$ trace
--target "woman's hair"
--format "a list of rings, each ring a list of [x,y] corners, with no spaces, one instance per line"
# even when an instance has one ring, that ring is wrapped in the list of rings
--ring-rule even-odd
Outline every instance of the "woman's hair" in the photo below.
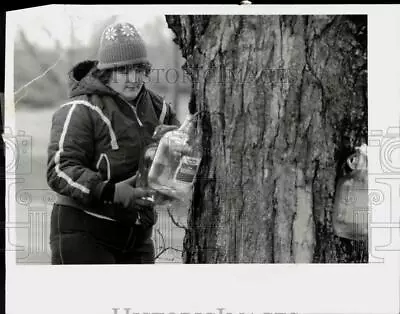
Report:
[[[109,69],[95,69],[93,72],[93,76],[98,79],[104,84],[108,84],[110,81],[113,72],[122,70],[127,72],[127,73],[132,69],[140,70],[144,71],[146,76],[148,77],[150,75],[151,71],[151,64],[149,63],[141,63],[137,64],[131,65],[126,65]]]

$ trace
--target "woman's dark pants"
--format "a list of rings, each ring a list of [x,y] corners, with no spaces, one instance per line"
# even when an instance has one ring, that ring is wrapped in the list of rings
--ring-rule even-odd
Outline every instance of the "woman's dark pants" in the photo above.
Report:
[[[51,218],[51,224],[50,245],[52,253],[51,260],[51,264],[151,264],[155,262],[154,251],[154,245],[151,238],[152,232],[152,228],[144,230],[140,227],[132,227],[121,224],[117,222],[95,217],[80,210],[69,206],[55,204],[52,211]]]

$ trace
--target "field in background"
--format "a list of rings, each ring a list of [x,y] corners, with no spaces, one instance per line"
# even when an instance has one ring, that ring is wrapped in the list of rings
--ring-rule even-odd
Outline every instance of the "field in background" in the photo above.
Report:
[[[15,222],[16,235],[10,233],[10,240],[14,245],[17,252],[17,263],[22,264],[32,263],[45,264],[50,264],[49,233],[51,208],[54,201],[54,194],[47,185],[46,180],[47,147],[51,123],[51,118],[55,108],[29,110],[24,108],[16,110],[16,131],[6,139],[6,145],[13,146],[16,141],[23,145],[18,152],[19,159],[14,161],[17,166],[23,166],[15,169],[17,183],[7,187],[7,199],[11,202],[15,201],[15,216],[12,212],[7,216]],[[168,250],[157,259],[157,263],[181,263],[181,254],[178,250],[182,250],[182,242],[184,234],[184,230],[175,226],[163,208],[159,208],[159,217],[153,238],[156,246],[156,254],[164,247],[172,247],[176,250]],[[178,117],[182,122],[187,112],[188,95],[181,94],[176,108]],[[176,214],[180,221],[186,221],[186,213],[181,209],[177,209]],[[10,163],[7,167],[8,172],[13,171],[14,166]],[[6,207],[10,210],[12,204],[8,203]],[[10,228],[11,233],[15,228]]]

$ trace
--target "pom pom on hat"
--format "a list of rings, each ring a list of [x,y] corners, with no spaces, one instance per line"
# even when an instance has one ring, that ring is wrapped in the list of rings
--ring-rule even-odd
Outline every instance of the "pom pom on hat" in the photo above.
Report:
[[[100,69],[108,69],[128,65],[133,65],[141,63],[148,63],[146,47],[142,38],[132,24],[124,22],[117,22],[106,27],[102,34],[98,54],[98,63],[97,67]]]

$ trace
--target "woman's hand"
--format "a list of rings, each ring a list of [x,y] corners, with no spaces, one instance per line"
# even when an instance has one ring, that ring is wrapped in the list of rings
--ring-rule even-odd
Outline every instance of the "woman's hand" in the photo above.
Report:
[[[144,228],[150,227],[156,223],[157,217],[154,207],[154,203],[153,198],[155,191],[149,188],[135,187],[137,175],[134,176],[116,184],[115,183],[114,203],[123,207],[126,211],[122,217],[127,213],[126,217],[136,225],[140,225]]]
[[[155,194],[155,191],[149,188],[133,187],[131,185],[134,180],[130,181],[124,180],[126,181],[119,182],[115,184],[114,199],[114,203],[119,205],[127,209],[131,209],[137,206],[142,206],[149,207],[153,206],[153,201],[144,198],[151,197]]]

